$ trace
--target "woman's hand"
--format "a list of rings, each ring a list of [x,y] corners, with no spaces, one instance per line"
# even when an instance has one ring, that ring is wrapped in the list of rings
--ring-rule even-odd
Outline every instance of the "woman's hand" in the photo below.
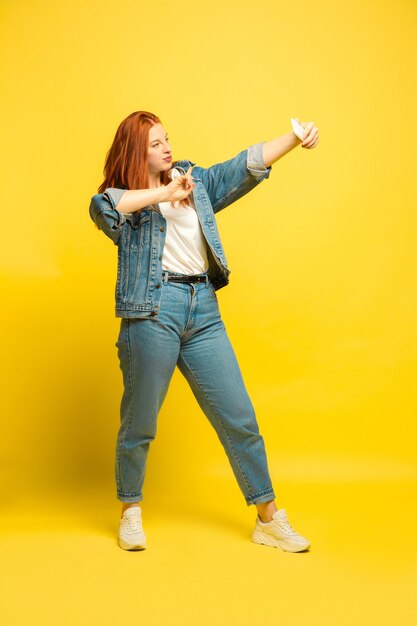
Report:
[[[166,201],[174,203],[175,201],[179,201],[185,199],[191,192],[196,184],[192,180],[191,173],[194,166],[190,166],[185,175],[179,176],[175,178],[165,187],[165,191],[167,200]]]
[[[318,141],[318,130],[314,123],[315,122],[301,122],[296,118],[301,125],[305,130],[304,134],[304,138],[301,145],[305,148],[313,148],[317,145]]]

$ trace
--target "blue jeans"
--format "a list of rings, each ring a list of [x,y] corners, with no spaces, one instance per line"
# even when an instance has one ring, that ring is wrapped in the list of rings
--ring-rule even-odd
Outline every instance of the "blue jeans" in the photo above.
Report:
[[[234,474],[247,505],[269,501],[275,498],[268,467],[263,437],[259,431],[254,409],[245,387],[237,360],[222,320],[216,293],[206,274],[206,281],[201,283],[175,283],[167,280],[169,272],[163,271],[161,286],[161,304],[158,318],[122,318],[117,343],[119,361],[123,376],[124,390],[120,407],[120,427],[117,437],[115,472],[118,499],[123,502],[134,502],[143,500],[142,490],[149,447],[156,434],[157,417],[165,397],[176,365],[187,380],[202,410],[214,428],[224,448]]]

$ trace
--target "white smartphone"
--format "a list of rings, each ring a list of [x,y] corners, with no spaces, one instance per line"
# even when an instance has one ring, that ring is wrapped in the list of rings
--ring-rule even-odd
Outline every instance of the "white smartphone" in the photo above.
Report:
[[[291,122],[293,130],[297,137],[302,140],[304,139],[304,135],[305,131],[304,127],[294,118],[291,118]]]

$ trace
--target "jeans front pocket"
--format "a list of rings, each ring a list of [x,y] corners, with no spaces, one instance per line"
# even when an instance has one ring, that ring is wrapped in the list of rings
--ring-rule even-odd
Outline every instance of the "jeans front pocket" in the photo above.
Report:
[[[218,302],[218,298],[214,286],[211,282],[209,282],[210,288],[210,292],[213,299],[217,302]]]

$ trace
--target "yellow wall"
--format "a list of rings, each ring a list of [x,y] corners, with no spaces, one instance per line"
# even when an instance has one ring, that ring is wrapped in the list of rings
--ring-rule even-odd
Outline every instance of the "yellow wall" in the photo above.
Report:
[[[313,151],[298,147],[273,165],[270,178],[245,197],[218,214],[218,224],[230,268],[230,284],[218,292],[220,306],[263,432],[277,491],[292,480],[317,481],[412,480],[416,478],[416,196],[415,173],[416,129],[415,47],[416,3],[411,1],[296,2],[254,1],[197,3],[77,0],[62,2],[17,0],[1,3],[2,93],[2,235],[0,250],[3,303],[2,416],[1,458],[4,499],[23,497],[29,492],[100,489],[106,498],[116,498],[112,467],[122,385],[115,345],[120,321],[114,317],[115,245],[94,227],[88,213],[89,202],[101,182],[105,155],[121,120],[136,109],[151,110],[160,116],[170,136],[174,159],[188,158],[205,167],[231,157],[254,142],[270,140],[291,130],[290,117],[316,122],[321,140]],[[178,370],[160,414],[158,435],[151,449],[144,498],[159,493],[223,499],[221,482],[212,494],[211,480],[233,479],[224,451]],[[236,502],[245,505],[235,486]]]
[[[162,3],[160,12],[147,3],[75,2],[21,2],[3,4],[4,94],[2,102],[4,236],[1,248],[4,307],[4,357],[6,455],[23,454],[23,486],[27,463],[42,479],[51,463],[64,476],[71,475],[74,458],[105,472],[115,430],[122,383],[114,347],[119,323],[113,315],[116,248],[89,220],[88,203],[101,181],[104,157],[120,121],[132,111],[142,109],[157,112],[169,132],[174,158],[189,158],[204,166],[229,158],[252,143],[269,140],[290,130],[290,116],[316,122],[321,140],[314,150],[298,147],[273,165],[269,180],[217,216],[231,272],[230,285],[218,292],[222,312],[272,455],[297,457],[306,473],[323,460],[323,469],[367,472],[369,457],[384,471],[415,472],[416,281],[415,134],[413,116],[416,94],[411,72],[416,51],[412,44],[415,3],[352,3],[348,11],[331,3],[287,5],[264,3],[254,11],[252,2],[180,7],[174,3]],[[173,436],[184,453],[193,453],[178,435],[191,430],[202,444],[209,432],[198,407],[177,371],[161,416],[165,423],[159,448],[162,460],[170,453]],[[203,459],[197,451],[192,461],[206,463],[223,453],[213,438]],[[92,457],[87,443],[100,437]],[[16,428],[28,435],[16,441]]]

